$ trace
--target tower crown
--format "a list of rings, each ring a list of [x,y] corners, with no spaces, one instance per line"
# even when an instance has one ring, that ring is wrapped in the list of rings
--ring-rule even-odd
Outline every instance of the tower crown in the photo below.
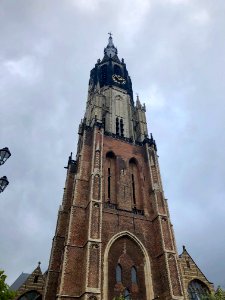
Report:
[[[104,56],[102,60],[98,59],[98,60],[95,66],[91,71],[90,74],[89,87],[89,91],[93,91],[97,87],[103,88],[108,87],[118,87],[130,96],[131,102],[133,106],[133,98],[132,83],[124,62],[124,58],[120,60],[117,54],[118,52],[116,47],[114,46],[112,37],[110,32],[110,34],[107,45],[104,49]]]

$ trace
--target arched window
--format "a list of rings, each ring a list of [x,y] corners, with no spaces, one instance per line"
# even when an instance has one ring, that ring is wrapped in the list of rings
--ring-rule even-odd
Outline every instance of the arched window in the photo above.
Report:
[[[131,279],[132,283],[137,284],[137,272],[135,267],[133,266],[131,269]]]
[[[117,283],[121,283],[122,281],[122,269],[120,265],[118,264],[116,268],[116,281]]]
[[[125,289],[124,296],[126,300],[130,300],[131,299],[129,290],[127,289]]]
[[[204,283],[199,280],[195,279],[190,282],[188,286],[188,291],[189,299],[192,300],[200,300],[209,293],[209,289],[208,288]]]

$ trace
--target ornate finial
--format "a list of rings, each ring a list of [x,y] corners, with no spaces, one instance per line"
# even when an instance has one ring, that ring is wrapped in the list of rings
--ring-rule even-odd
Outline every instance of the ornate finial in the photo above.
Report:
[[[109,38],[112,38],[112,33],[111,32],[107,33],[109,34]]]
[[[184,244],[183,247],[183,251],[186,251],[186,248]]]
[[[38,265],[40,268],[41,263],[39,260]]]

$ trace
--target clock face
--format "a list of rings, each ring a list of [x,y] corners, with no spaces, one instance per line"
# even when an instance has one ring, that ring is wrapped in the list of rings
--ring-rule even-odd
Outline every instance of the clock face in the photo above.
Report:
[[[126,81],[122,76],[114,74],[113,76],[112,74],[112,78],[114,82],[121,84],[125,84],[126,82]]]

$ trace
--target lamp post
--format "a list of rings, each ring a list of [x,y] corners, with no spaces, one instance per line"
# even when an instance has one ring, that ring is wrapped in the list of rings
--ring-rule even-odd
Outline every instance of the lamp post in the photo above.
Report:
[[[11,154],[8,148],[7,147],[3,147],[5,148],[0,149],[0,165],[3,165],[6,161],[11,155]],[[6,176],[4,176],[0,178],[0,193],[2,193],[5,189],[9,183],[9,182]]]

